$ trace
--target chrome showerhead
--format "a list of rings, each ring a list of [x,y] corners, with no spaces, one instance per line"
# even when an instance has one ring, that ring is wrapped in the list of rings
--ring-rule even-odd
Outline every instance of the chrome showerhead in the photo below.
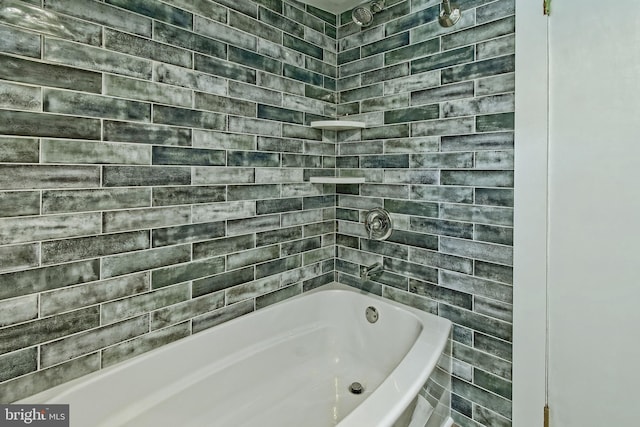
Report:
[[[358,6],[352,10],[352,18],[353,22],[362,27],[366,27],[372,24],[374,16],[374,14],[379,12],[384,9],[384,0],[378,0],[366,5]]]
[[[440,12],[439,22],[441,26],[446,27],[450,27],[456,24],[460,20],[461,16],[461,11],[456,5],[452,5],[449,0],[443,0],[441,14]]]

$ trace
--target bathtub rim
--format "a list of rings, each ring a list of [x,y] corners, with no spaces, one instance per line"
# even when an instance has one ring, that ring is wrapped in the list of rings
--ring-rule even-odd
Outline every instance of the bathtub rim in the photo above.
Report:
[[[169,343],[118,363],[112,366],[106,367],[14,402],[16,404],[35,404],[48,403],[52,400],[74,392],[88,382],[98,381],[100,377],[128,369],[133,363],[143,363],[147,358],[157,357],[158,351],[179,346],[188,341],[201,339],[208,333],[213,333],[216,327],[243,321],[248,316],[269,310],[274,310],[290,301],[313,294],[323,292],[347,292],[357,294],[378,302],[407,312],[417,319],[422,326],[416,341],[405,355],[373,393],[340,421],[336,427],[360,427],[364,425],[375,427],[390,427],[417,395],[435,367],[449,339],[452,324],[449,320],[396,301],[350,286],[332,282],[273,304],[199,332]],[[439,332],[436,341],[425,336],[430,332]],[[428,360],[420,356],[424,352],[430,355]],[[406,390],[400,397],[398,394],[398,388]],[[418,365],[419,375],[414,369]],[[393,399],[394,405],[389,404]],[[429,326],[425,329],[425,323]]]

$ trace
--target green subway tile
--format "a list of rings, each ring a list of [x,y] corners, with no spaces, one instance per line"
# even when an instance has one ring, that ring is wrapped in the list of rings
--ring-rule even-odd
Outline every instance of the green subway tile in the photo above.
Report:
[[[471,239],[473,236],[473,228],[472,224],[468,223],[427,218],[412,217],[410,220],[409,230],[437,235]]]
[[[270,106],[266,105],[258,104],[258,108],[257,117],[268,120],[272,120],[284,122],[303,124],[303,113],[298,111],[291,110],[283,108]]]
[[[302,259],[300,254],[289,257],[267,262],[256,266],[256,279],[274,275],[286,271],[297,268],[302,266]]]
[[[403,122],[429,120],[438,118],[441,110],[437,104],[435,105],[430,105],[422,107],[414,107],[397,110],[385,111],[384,116],[385,124],[391,124]]]
[[[188,204],[207,203],[226,201],[226,188],[223,186],[181,186],[177,187],[158,187],[153,189],[153,206],[164,206]]]
[[[150,240],[148,231],[139,231],[135,232],[116,234],[111,234],[71,239],[43,242],[41,248],[43,265],[52,264],[84,259],[101,257],[102,256],[145,249],[150,248]]]
[[[472,203],[474,199],[473,189],[471,188],[430,185],[413,185],[411,188],[410,198],[416,200],[458,203]],[[437,184],[438,180],[434,179],[431,184]],[[430,184],[429,182],[423,182],[426,184]]]
[[[467,274],[471,274],[474,268],[473,261],[469,259],[440,253],[436,250],[427,250],[420,248],[410,248],[409,260],[419,264],[462,273]]]
[[[90,258],[97,258],[101,256],[146,249],[150,247],[149,233],[145,231],[138,231],[138,232],[115,234],[111,234],[89,237],[42,242],[42,264],[53,264]]]
[[[86,309],[74,311],[56,316],[36,320],[0,330],[0,354],[6,353],[33,345],[49,341],[95,327],[99,325],[99,307],[92,307]]]
[[[485,59],[504,55],[513,54],[515,53],[515,34],[513,34],[500,38],[491,40],[477,45],[477,59]]]
[[[108,367],[155,349],[162,346],[186,337],[190,335],[190,325],[188,321],[183,323],[141,335],[130,340],[113,345],[101,351],[102,363],[103,367]]]
[[[19,135],[39,137],[47,137],[68,138],[96,140],[100,139],[100,120],[94,119],[73,117],[49,114],[0,110],[0,133],[7,135]]]
[[[360,51],[361,47],[357,47],[338,53],[337,60],[337,65],[341,65],[357,60],[361,59]]]
[[[125,77],[107,74],[104,78],[105,94],[107,95],[159,103],[190,107],[192,104],[192,91],[185,89],[177,88],[141,80],[127,78]]]
[[[204,93],[197,93],[195,95],[195,107],[199,109],[248,117],[256,117],[256,103],[233,98]]]
[[[236,100],[236,98],[245,99],[272,105],[281,105],[282,94],[276,91],[262,88],[252,85],[235,82],[229,82],[229,95]],[[251,115],[255,117],[255,114]]]
[[[36,58],[40,58],[41,54],[41,37],[42,36],[25,31],[20,30],[16,28],[3,25],[0,25],[0,52]]]
[[[227,81],[223,78],[203,73],[168,64],[154,63],[154,77],[157,82],[164,83],[170,85],[193,89],[213,94],[226,94],[227,90]],[[196,54],[196,70],[201,63]]]
[[[87,2],[84,0],[47,0],[44,5],[46,9],[53,10],[88,21],[102,24],[110,27],[145,36],[151,36],[152,19],[147,18],[103,3]]]
[[[225,257],[218,257],[216,258],[209,258],[184,264],[158,269],[152,272],[152,288],[156,289],[179,283],[185,282],[221,273],[225,270]]]
[[[515,73],[508,73],[501,75],[483,78],[476,81],[476,96],[481,96],[509,92],[514,92],[515,88]]]
[[[185,167],[170,167],[134,166],[107,166],[103,168],[103,185],[106,187],[147,186],[166,185],[183,185],[191,183],[191,172],[189,168]]]
[[[5,82],[0,82],[0,108],[1,108],[36,111],[40,111],[42,103],[41,89],[36,87],[26,86]]]
[[[441,139],[441,147],[442,151],[469,151],[492,150],[509,150],[514,148],[514,136],[513,132],[498,132],[496,133],[473,134],[450,136],[443,136]]]
[[[156,22],[154,28],[154,40],[165,43],[170,44],[190,50],[198,52],[206,55],[225,59],[227,54],[227,47],[225,43],[188,31],[169,25],[160,22]]]
[[[100,213],[93,213],[91,214],[65,215],[55,216],[13,218],[0,220],[0,244],[4,244],[80,236],[85,235],[96,234],[100,232]]]
[[[361,51],[362,57],[365,57],[388,51],[405,46],[409,45],[409,32],[405,32],[362,46]],[[417,45],[414,45],[415,49],[421,49],[421,47]]]
[[[278,167],[280,164],[280,155],[277,153],[269,153],[253,151],[227,151],[227,165],[232,166],[266,167]]]
[[[257,135],[280,136],[284,136],[282,133],[282,129],[283,125],[279,122],[269,121],[261,119],[257,119],[231,116],[229,119],[229,131],[234,132],[253,134]]]
[[[305,97],[309,98],[313,98],[318,100],[332,103],[336,103],[336,96],[335,92],[309,85],[305,85]]]
[[[360,157],[360,168],[409,168],[409,156],[400,154],[401,155],[386,155],[364,156]]]
[[[149,273],[139,273],[118,278],[100,281],[82,285],[58,289],[48,292],[42,294],[40,298],[41,311],[43,316],[48,316],[74,309],[82,308],[144,292],[149,290]]]
[[[32,215],[36,215],[40,213],[40,195],[38,191],[31,192],[22,191],[18,192],[0,192],[0,217],[6,217]]]
[[[474,86],[473,82],[463,82],[461,83],[437,87],[435,88],[427,89],[415,91],[411,93],[411,104],[414,105],[431,104],[443,101],[448,101],[456,99],[473,98],[474,94]]]
[[[189,284],[184,283],[176,286],[167,287],[147,293],[141,294],[102,304],[101,309],[101,320],[102,324],[108,324],[132,317],[142,315],[149,312],[175,304],[183,302],[190,299],[190,293]],[[145,332],[147,331],[146,318],[145,320]]]
[[[397,94],[386,96],[384,96],[368,99],[361,101],[361,112],[364,113],[378,111],[385,111],[386,116],[387,110],[396,109],[409,106],[409,101],[407,92],[402,94]],[[396,113],[390,112],[392,115]]]
[[[286,18],[279,14],[275,13],[270,10],[264,8],[260,8],[258,17],[260,21],[280,29],[287,33],[292,34],[298,37],[304,37],[304,26],[300,23],[296,22],[293,20]]]
[[[32,267],[36,267],[39,265],[38,254],[38,248],[36,243],[17,245],[0,247],[0,272],[6,272],[18,270],[23,270]]]
[[[37,139],[29,138],[0,137],[0,162],[7,163],[38,163],[39,159],[39,143]]]
[[[141,78],[150,80],[152,76],[152,64],[150,60],[135,58],[131,56],[99,48],[82,45],[61,40],[46,38],[44,44],[44,59],[53,62],[80,68],[85,68],[90,70],[101,71]],[[80,89],[72,85],[69,89]]]
[[[302,228],[298,226],[294,227],[282,228],[281,229],[259,233],[256,234],[256,246],[262,246],[269,245],[302,238]]]
[[[106,0],[106,3],[143,15],[147,16],[156,20],[166,22],[184,28],[192,28],[193,22],[193,18],[192,14],[180,9],[152,0]]]
[[[198,167],[194,169],[193,184],[204,184],[211,185],[235,183],[251,183],[255,181],[255,170],[252,168],[230,168],[222,167],[218,168],[212,167]]]
[[[237,63],[253,68],[269,72],[275,74],[281,74],[282,64],[280,61],[261,55],[254,52],[232,46],[229,46],[228,55],[228,60]]]
[[[320,74],[298,67],[285,63],[283,66],[283,75],[289,78],[306,83],[318,86],[323,86],[323,76]]]
[[[75,166],[77,165],[63,166],[33,165],[0,165],[0,189],[23,189],[60,188],[100,187],[100,168],[96,166]]]
[[[0,275],[0,282],[10,284],[12,286],[3,286],[0,290],[0,298],[6,299],[65,287],[82,283],[94,281],[100,279],[100,264],[99,260],[90,260],[60,265],[4,274]]]
[[[416,59],[411,62],[411,74],[416,74],[438,69],[449,67],[460,64],[471,63],[468,67],[474,67],[476,63],[472,63],[475,54],[473,46],[469,46],[453,50],[424,57],[425,58]],[[443,80],[442,84],[451,83],[455,81],[466,80],[472,79],[473,77],[463,78]],[[446,72],[451,73],[450,69],[446,70]],[[463,72],[458,73],[463,74]]]
[[[396,79],[400,77],[404,77],[409,75],[409,63],[402,63],[391,66],[382,68],[378,70],[366,72],[361,77],[361,81],[363,85],[367,85],[388,80]]]
[[[482,25],[478,25],[474,27],[442,36],[442,50],[448,50],[464,45],[475,44],[487,40],[509,34],[515,33],[515,17],[511,16],[503,19],[498,20]]]
[[[255,150],[256,146],[256,136],[252,135],[220,132],[212,131],[197,130],[194,131],[193,140],[194,146],[205,148],[239,150]]]
[[[231,11],[229,11],[229,25],[234,28],[250,33],[258,37],[258,44],[265,39],[275,43],[280,43],[282,39],[282,32],[276,29],[244,14]]]
[[[360,74],[368,71],[378,69],[384,66],[383,58],[384,59],[382,54],[379,54],[375,56],[366,57],[366,58],[348,63],[339,67],[339,77],[344,78],[353,75]]]
[[[431,217],[437,218],[439,213],[439,208],[437,203],[421,202],[402,200],[386,199],[384,202],[384,208],[391,213],[395,213],[418,216]]]
[[[513,189],[477,188],[475,190],[475,198],[476,204],[481,205],[512,207],[514,206],[514,193]]]
[[[266,215],[258,217],[250,218],[235,219],[227,221],[227,234],[230,236],[270,230],[276,229],[280,227],[280,215]]]
[[[287,3],[283,3],[283,9],[282,13],[288,18],[300,23],[307,27],[319,32],[322,32],[324,28],[324,22],[306,11],[302,4],[294,5]]]
[[[500,227],[489,225],[475,224],[474,239],[482,242],[495,243],[505,245],[513,245],[513,228]]]
[[[475,167],[478,169],[514,169],[514,154],[513,149],[509,151],[483,151],[476,153],[476,163]]]
[[[249,267],[229,272],[194,281],[193,286],[193,298],[197,297],[215,292],[240,284],[254,280],[254,267]]]
[[[214,311],[210,313],[199,316],[193,319],[192,325],[193,333],[197,333],[206,329],[244,315],[254,311],[254,304],[253,300],[246,300],[248,301],[239,302]]]
[[[427,71],[431,69],[439,68],[442,66],[434,66],[438,59],[442,62],[442,57],[434,58],[436,53],[440,51],[440,44],[438,39],[434,39],[423,42],[414,44],[385,53],[384,58],[384,63],[386,66],[395,64],[424,57],[431,54],[433,68],[423,68],[422,71],[412,71],[414,73],[418,72]],[[414,61],[412,64],[412,70],[413,70],[413,64],[419,61]]]
[[[279,184],[257,184],[253,185],[232,185],[228,186],[227,195],[228,200],[244,200],[259,199],[279,197],[281,189]]]
[[[446,204],[442,204],[441,209],[440,218],[447,219],[488,224],[509,226],[513,226],[513,209],[509,208],[468,205]]]
[[[412,92],[418,90],[440,86],[440,72],[436,71],[426,72],[399,78],[384,82],[384,94],[395,94],[405,92]]]
[[[465,293],[459,292],[414,279],[409,280],[409,291],[418,295],[426,297],[436,301],[445,303],[465,309],[471,310],[473,306],[473,296]]]
[[[256,203],[257,214],[261,215],[281,212],[285,212],[297,210],[302,210],[302,198],[293,198],[291,199],[282,199],[260,200]]]
[[[183,165],[206,166],[220,166],[225,164],[226,154],[224,150],[214,150],[190,148],[162,147],[153,147],[153,165]]]
[[[3,382],[36,371],[38,367],[38,351],[37,347],[33,347],[13,352],[6,355],[0,356],[0,364],[5,367],[0,375],[0,381]],[[1,391],[0,394],[4,394]]]
[[[356,101],[382,96],[384,88],[382,84],[376,84],[346,91],[340,92],[340,103]]]
[[[410,165],[411,168],[431,168],[435,169],[450,168],[471,168],[474,164],[474,158],[473,153],[431,153],[427,154],[419,154],[411,156]]]
[[[442,83],[445,84],[474,79],[501,74],[514,72],[515,68],[515,58],[513,54],[463,65],[459,65],[442,71]]]
[[[190,146],[192,137],[192,130],[190,129],[173,127],[154,124],[149,124],[120,122],[104,120],[104,140],[108,141],[129,142],[142,144],[165,145]]]
[[[147,165],[151,164],[151,156],[150,147],[129,144],[101,143],[89,141],[55,140],[43,139],[41,143],[42,159],[43,163],[73,163],[106,164],[112,163],[119,164],[134,164]]]
[[[256,309],[260,309],[300,294],[302,293],[302,288],[300,284],[295,284],[260,296],[256,298]]]
[[[218,238],[225,235],[225,224],[223,220],[219,222],[201,223],[176,226],[152,230],[153,243],[153,247],[157,247],[208,240]]]
[[[51,89],[45,89],[44,94],[43,109],[47,112],[96,117],[148,122],[150,121],[151,109],[151,105],[147,103],[142,103],[134,101],[130,101],[114,98],[67,91],[62,91]]]
[[[279,245],[274,245],[272,246],[247,250],[237,253],[231,254],[227,256],[227,270],[236,269],[242,267],[251,266],[263,262],[279,258],[280,252]]]
[[[255,247],[255,239],[252,233],[233,237],[227,237],[210,241],[197,243],[193,244],[193,253],[194,259],[199,259],[222,255],[235,252],[248,250]]]
[[[156,105],[153,111],[153,121],[157,123],[180,126],[192,127],[219,130],[224,130],[226,127],[226,119],[225,115],[209,112],[173,107]]]
[[[188,51],[138,37],[112,30],[105,29],[105,47],[110,50],[128,54],[133,56],[190,68],[192,67],[192,54]]]
[[[212,38],[228,44],[230,46],[237,46],[254,51],[256,50],[257,42],[257,38],[254,36],[239,30],[215,21],[196,16],[194,22],[194,31],[198,34]]]
[[[163,227],[173,225],[189,223],[191,218],[191,209],[187,206],[177,207],[142,209],[123,210],[103,213],[103,232],[111,232]]]
[[[53,213],[78,212],[97,210],[120,209],[126,208],[145,207],[150,205],[150,189],[144,188],[128,188],[126,189],[104,189],[82,190],[44,190],[42,197],[42,206],[43,212],[48,214]]]
[[[503,113],[501,114],[497,114],[478,116],[476,118],[476,130],[479,132],[496,132],[514,130],[514,113]]]
[[[385,25],[386,36],[411,29],[437,19],[440,11],[439,5],[435,5],[435,6],[420,10],[414,13],[406,15]]]
[[[440,237],[440,250],[444,253],[490,262],[506,265],[512,265],[513,261],[513,248],[511,247],[487,243],[456,239],[445,237]]]
[[[473,117],[460,117],[462,118],[441,119],[415,123],[411,125],[411,132],[412,136],[442,136],[463,134],[467,134],[474,131],[475,121]]]
[[[116,324],[105,326],[89,331],[81,333],[42,345],[40,349],[40,360],[42,368],[58,364],[69,359],[73,359],[119,342],[128,340],[135,337],[143,334],[148,331],[148,315],[146,315]]]
[[[493,187],[513,187],[513,171],[441,171],[441,184],[446,185],[467,185]]]
[[[140,271],[186,262],[190,261],[190,245],[182,245],[164,248],[160,248],[119,255],[113,255],[108,257],[102,258],[102,278],[108,278]]]
[[[499,95],[471,98],[456,100],[451,100],[442,104],[442,109],[443,117],[453,117],[460,116],[479,115],[495,113],[509,112],[515,110],[515,100],[513,94],[503,94]]]
[[[8,0],[4,0],[3,6],[0,10],[0,18],[3,22],[35,31],[51,36],[71,40],[76,42],[100,46],[102,39],[102,27],[89,22],[83,21],[53,12],[44,10],[42,8],[29,5],[22,1]]]

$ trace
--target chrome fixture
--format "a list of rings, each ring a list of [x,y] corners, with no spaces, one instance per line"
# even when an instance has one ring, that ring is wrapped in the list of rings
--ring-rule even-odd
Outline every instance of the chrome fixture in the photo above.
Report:
[[[367,27],[373,23],[374,14],[383,11],[385,4],[384,0],[375,0],[367,5],[363,5],[355,7],[352,12],[352,18],[353,22],[362,27]]]
[[[355,395],[361,394],[364,390],[363,386],[358,382],[354,382],[349,387],[349,391],[353,394],[357,394]]]
[[[376,278],[382,274],[383,268],[382,264],[378,263],[375,263],[369,266],[362,266],[360,270],[360,276],[362,280],[368,280]]]
[[[450,27],[456,24],[460,20],[461,16],[461,11],[457,5],[452,5],[449,0],[443,0],[442,5],[442,9],[440,14],[439,21],[440,25],[444,27]]]
[[[365,314],[366,318],[370,323],[374,323],[378,321],[379,317],[378,311],[375,307],[371,306],[370,306],[366,309]]]
[[[367,212],[364,225],[369,239],[384,240],[390,236],[392,232],[392,221],[388,212],[382,208],[374,208]]]

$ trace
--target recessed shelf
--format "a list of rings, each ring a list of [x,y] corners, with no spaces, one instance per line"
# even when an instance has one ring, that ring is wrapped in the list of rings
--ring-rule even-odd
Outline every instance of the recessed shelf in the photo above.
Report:
[[[356,184],[365,183],[365,177],[310,177],[310,183],[337,184]]]
[[[347,130],[362,129],[366,128],[366,123],[358,121],[338,120],[327,120],[325,121],[312,121],[310,125],[312,128],[337,131],[343,130]]]

